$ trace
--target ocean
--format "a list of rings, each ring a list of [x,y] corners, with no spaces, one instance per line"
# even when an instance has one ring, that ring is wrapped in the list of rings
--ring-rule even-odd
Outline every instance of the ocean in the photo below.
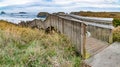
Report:
[[[24,14],[16,13],[9,13],[7,14],[0,14],[0,20],[4,20],[10,22],[18,24],[19,23],[22,21],[31,21],[35,19],[38,19],[45,20],[45,17],[41,17],[37,18],[37,15],[28,13]]]

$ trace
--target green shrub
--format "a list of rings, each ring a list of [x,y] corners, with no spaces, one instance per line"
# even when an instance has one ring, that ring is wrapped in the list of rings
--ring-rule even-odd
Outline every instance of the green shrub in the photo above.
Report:
[[[119,26],[113,30],[113,37],[114,41],[116,41],[120,42],[120,26]]]
[[[120,19],[116,18],[114,18],[113,22],[113,26],[116,27],[120,26]]]

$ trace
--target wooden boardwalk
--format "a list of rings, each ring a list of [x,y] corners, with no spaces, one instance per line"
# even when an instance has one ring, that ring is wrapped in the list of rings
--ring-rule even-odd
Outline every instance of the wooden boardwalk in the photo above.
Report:
[[[97,54],[88,59],[84,60],[84,64],[82,65],[85,65],[81,67],[120,67],[120,43],[118,42],[116,42],[112,44],[108,47]]]
[[[113,39],[112,41],[112,32],[113,26],[110,24],[112,24],[112,20],[107,20],[105,19],[101,20],[97,19],[99,20],[92,18],[93,19],[84,18],[83,17],[81,21],[81,17],[77,16],[73,15],[75,16],[67,15],[54,15],[50,14],[45,21],[42,21],[38,19],[32,21],[24,22],[26,23],[21,23],[20,25],[34,28],[35,27],[39,29],[44,29],[53,27],[63,34],[67,36],[68,36],[75,45],[77,52],[79,52],[81,56],[82,56],[84,60],[86,56],[86,51],[91,54],[91,56],[97,53],[102,49],[104,49],[107,45],[108,47],[108,43],[112,43]],[[91,35],[91,37],[87,37],[86,35],[87,31],[89,31]],[[90,23],[89,21],[90,19]]]
[[[87,37],[86,40],[86,48],[87,52],[91,55],[89,56],[92,56],[98,53],[102,50],[106,48],[107,46],[108,48],[108,43],[106,42],[104,42],[95,38],[91,37]]]

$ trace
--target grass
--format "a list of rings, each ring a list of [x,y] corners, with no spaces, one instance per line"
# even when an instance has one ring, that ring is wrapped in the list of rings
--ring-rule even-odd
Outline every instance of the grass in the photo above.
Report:
[[[81,59],[79,56],[76,56],[75,48],[74,47],[70,40],[65,36],[61,34],[56,33],[50,34],[45,34],[44,30],[32,29],[28,28],[24,28],[8,22],[4,21],[0,21],[0,67],[80,67]]]
[[[120,26],[120,19],[116,18],[114,18],[113,22],[113,26],[116,27]]]
[[[120,26],[116,27],[113,31],[113,40],[116,41],[120,42]]]

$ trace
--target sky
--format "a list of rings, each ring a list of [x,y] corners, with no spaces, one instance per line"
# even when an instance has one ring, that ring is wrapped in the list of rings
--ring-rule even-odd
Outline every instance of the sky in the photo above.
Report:
[[[0,0],[0,11],[11,12],[34,12],[32,13],[36,12],[34,13],[41,12],[51,12],[49,13],[58,12],[65,12],[80,11],[106,11],[119,12],[120,10],[120,0]]]

